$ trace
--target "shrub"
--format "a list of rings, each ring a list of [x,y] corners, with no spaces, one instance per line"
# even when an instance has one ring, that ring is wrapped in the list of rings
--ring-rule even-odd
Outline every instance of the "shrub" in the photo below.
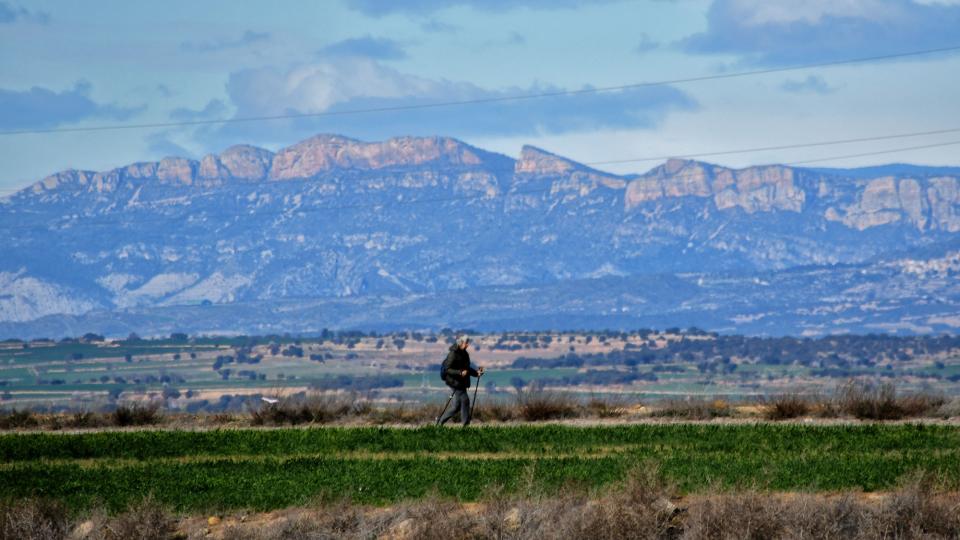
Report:
[[[68,416],[63,423],[63,426],[69,428],[96,428],[108,425],[107,419],[100,415],[89,411],[78,411]]]
[[[940,396],[925,394],[914,394],[899,397],[898,402],[906,417],[914,417],[936,415],[938,411],[947,401],[944,397]]]
[[[898,397],[894,386],[889,383],[874,385],[858,383],[851,381],[842,387],[838,393],[838,408],[845,413],[860,419],[879,420],[897,420],[906,417],[912,417],[933,414],[947,401],[942,397],[923,394],[916,394]]]
[[[783,394],[775,397],[769,402],[764,405],[764,416],[770,420],[779,420],[790,419],[805,416],[811,411],[811,405],[810,400],[797,394]]]
[[[20,410],[14,409],[9,412],[4,413],[0,411],[0,429],[12,429],[36,427],[39,422],[33,413],[28,410]]]
[[[838,397],[840,411],[860,419],[885,420],[895,420],[904,417],[904,412],[899,406],[896,400],[895,389],[891,384],[887,383],[877,386],[862,384],[851,381],[840,389]]]
[[[539,384],[532,384],[526,390],[517,389],[517,404],[520,418],[527,421],[541,421],[573,417],[577,415],[577,407],[572,399],[558,392],[546,391]]]
[[[105,540],[135,539],[140,540],[165,540],[170,538],[175,529],[176,522],[167,509],[154,498],[152,494],[148,494],[142,501],[113,519],[101,533]]]
[[[17,501],[7,501],[0,503],[0,540],[45,540],[66,537],[69,531],[66,508],[60,502],[44,499],[28,499]]]
[[[933,491],[931,478],[922,476],[914,476],[907,479],[903,485],[886,499],[864,531],[867,537],[908,538],[960,538],[960,515],[957,511],[960,506],[956,500],[950,501],[939,499]]]
[[[956,417],[960,416],[960,398],[955,398],[950,401],[943,404],[937,411],[937,415],[945,418]]]
[[[155,404],[130,403],[118,405],[111,415],[111,418],[114,425],[119,427],[149,425],[158,423],[160,419],[159,405]]]

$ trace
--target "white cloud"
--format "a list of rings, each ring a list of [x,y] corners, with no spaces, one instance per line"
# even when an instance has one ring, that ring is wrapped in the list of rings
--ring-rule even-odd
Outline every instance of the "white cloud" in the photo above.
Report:
[[[735,0],[731,6],[747,25],[780,24],[800,21],[817,25],[824,17],[848,17],[875,20],[885,20],[895,17],[899,10],[892,4],[883,0],[796,0],[789,2],[778,2],[766,0]]]
[[[360,97],[394,98],[415,95],[429,96],[440,95],[446,90],[446,84],[400,72],[369,59],[351,58],[327,60],[315,63],[296,66],[285,72],[270,68],[245,70],[231,75],[226,88],[238,110],[238,116],[280,114],[292,110],[307,113],[324,111],[337,103]]]
[[[332,132],[354,137],[376,139],[399,135],[451,135],[585,132],[604,127],[653,128],[671,111],[696,109],[697,103],[685,93],[669,86],[635,88],[619,91],[564,95],[565,88],[539,85],[494,89],[483,88],[471,83],[427,78],[399,71],[372,59],[336,57],[280,69],[273,67],[246,70],[232,74],[226,89],[237,118],[294,115],[299,118],[257,123],[235,123],[201,129],[197,133],[208,147],[240,142],[271,145],[323,132]],[[556,94],[545,98],[518,100],[505,98],[542,93]],[[437,103],[479,100],[485,103],[435,107]],[[335,114],[341,112],[369,109],[377,111],[369,114]],[[305,116],[313,113],[332,113],[317,117]]]

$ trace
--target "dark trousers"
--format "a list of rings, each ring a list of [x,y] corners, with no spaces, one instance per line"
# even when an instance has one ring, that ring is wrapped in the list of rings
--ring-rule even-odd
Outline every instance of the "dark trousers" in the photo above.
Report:
[[[439,422],[440,426],[444,424],[449,420],[455,417],[459,411],[462,423],[466,427],[470,422],[470,402],[467,390],[458,389],[453,391],[453,397],[451,401],[453,404],[452,408],[448,411],[440,418]]]

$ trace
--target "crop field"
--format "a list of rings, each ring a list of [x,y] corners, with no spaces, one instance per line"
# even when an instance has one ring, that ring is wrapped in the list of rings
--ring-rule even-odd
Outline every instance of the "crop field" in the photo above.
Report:
[[[60,340],[6,341],[0,344],[0,409],[25,408],[44,410],[102,410],[128,400],[161,401],[165,409],[189,412],[243,410],[246,398],[258,401],[260,395],[284,396],[312,390],[354,392],[385,403],[410,402],[425,403],[445,398],[445,389],[436,372],[454,334],[425,335],[416,333],[381,335],[333,333],[307,338],[272,336],[250,337],[192,337],[177,335],[162,339],[106,340],[99,336]],[[788,392],[829,394],[850,378],[895,382],[899,389],[953,396],[960,392],[960,339],[949,336],[905,337],[851,336],[808,340],[797,338],[750,338],[671,329],[665,331],[504,333],[476,335],[471,353],[474,363],[490,368],[481,383],[485,393],[507,397],[520,386],[536,383],[578,396],[609,395],[651,400],[690,396],[721,397],[735,400]]]
[[[60,501],[78,511],[100,506],[119,512],[149,494],[178,512],[225,511],[235,509],[266,510],[337,500],[379,505],[433,496],[460,501],[477,501],[495,489],[510,493],[552,493],[571,485],[590,491],[617,484],[633,470],[655,467],[684,494],[720,489],[754,489],[776,491],[888,490],[909,476],[926,475],[947,491],[960,487],[960,426],[929,424],[866,424],[854,425],[748,424],[728,425],[683,423],[591,426],[585,427],[543,424],[469,428],[388,428],[358,427],[184,431],[165,430],[3,434],[0,438],[0,483],[3,499],[41,497]]]

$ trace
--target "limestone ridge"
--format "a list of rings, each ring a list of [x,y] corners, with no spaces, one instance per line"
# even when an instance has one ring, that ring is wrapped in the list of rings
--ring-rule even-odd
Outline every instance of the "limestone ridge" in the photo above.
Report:
[[[449,137],[399,137],[380,142],[368,143],[337,135],[318,135],[274,153],[268,150],[247,145],[232,146],[219,154],[210,154],[197,161],[180,157],[168,157],[156,162],[139,163],[103,172],[68,170],[53,174],[27,189],[39,193],[68,188],[100,192],[114,191],[122,183],[134,185],[153,180],[163,184],[189,186],[215,186],[234,180],[249,181],[271,181],[312,178],[324,174],[355,170],[368,171],[407,167],[459,167],[465,169],[510,169],[513,161],[508,157],[481,150]]]
[[[626,180],[619,176],[597,170],[571,160],[530,145],[526,145],[522,147],[520,158],[515,162],[514,173],[515,180],[519,182],[533,178],[553,178],[558,180],[555,186],[555,190],[576,190],[585,194],[599,186],[615,189],[623,189],[626,185]]]
[[[738,207],[749,213],[760,211],[785,210],[799,212],[803,210],[807,195],[805,190],[798,185],[795,170],[788,167],[776,165],[735,170],[696,161],[672,159],[631,182],[627,189],[625,206],[629,209],[647,202],[665,198],[693,196],[712,199],[717,210],[723,210]]]
[[[396,167],[434,166],[474,168],[486,166],[489,153],[472,147],[455,139],[444,137],[398,137],[379,143],[367,143],[333,135],[319,135],[282,150],[275,155],[268,179],[275,180],[309,178],[325,171],[358,169],[363,170],[378,170]]]
[[[359,171],[369,172],[408,168],[474,171],[461,177],[461,185],[475,184],[475,188],[494,196],[502,189],[495,177],[507,178],[516,188],[538,180],[551,181],[551,191],[584,196],[599,187],[623,191],[624,209],[628,212],[651,202],[690,197],[709,199],[717,211],[738,208],[748,213],[779,211],[802,212],[811,206],[825,219],[858,230],[894,223],[907,223],[920,230],[933,229],[960,232],[960,181],[957,176],[856,178],[846,179],[833,168],[827,173],[778,165],[758,166],[734,169],[691,160],[672,159],[641,175],[628,177],[606,173],[530,145],[523,146],[518,160],[485,151],[449,137],[399,137],[380,142],[364,142],[337,135],[321,134],[274,153],[250,145],[237,145],[197,161],[179,157],[169,157],[156,162],[138,163],[104,172],[69,170],[51,175],[27,189],[39,195],[65,189],[104,193],[115,192],[120,185],[135,187],[151,182],[174,186],[213,187],[235,182],[299,180]]]
[[[172,157],[99,172],[68,169],[0,201],[0,229],[8,235],[0,265],[0,325],[17,323],[45,335],[62,335],[77,317],[112,321],[124,336],[137,324],[165,320],[183,306],[198,306],[175,330],[217,329],[256,333],[262,326],[228,327],[233,316],[219,319],[204,304],[259,305],[278,328],[338,324],[402,324],[398,316],[441,327],[448,321],[494,321],[512,312],[522,322],[520,306],[548,289],[563,296],[564,314],[603,328],[613,313],[622,318],[643,310],[652,325],[668,314],[679,325],[704,321],[729,331],[761,327],[776,311],[779,323],[841,328],[826,319],[843,310],[846,330],[869,331],[902,315],[914,326],[920,311],[940,330],[960,320],[960,286],[932,272],[919,277],[882,262],[907,257],[913,266],[960,251],[960,176],[947,169],[904,166],[850,172],[767,165],[735,169],[692,160],[670,160],[642,174],[615,175],[531,146],[524,146],[517,160],[446,137],[399,137],[379,142],[365,142],[336,135],[318,135],[277,152],[240,144],[198,160]],[[273,309],[282,302],[363,297],[374,306],[393,305],[397,312],[357,311],[342,319],[300,314],[294,319]],[[764,288],[768,274],[807,268],[782,282],[813,292],[788,296]],[[503,301],[459,303],[460,291],[496,287]],[[852,291],[875,290],[873,302],[859,306]],[[552,327],[576,327],[575,321],[550,318]],[[830,290],[815,289],[822,276],[831,276]],[[736,292],[725,290],[728,277],[738,284]],[[406,310],[413,298],[433,298]]]
[[[957,207],[960,202],[960,180],[957,176],[919,175],[912,177],[848,178],[839,173],[826,174],[822,172],[779,165],[755,166],[737,170],[696,161],[672,159],[630,182],[626,189],[625,204],[627,210],[655,201],[673,198],[694,197],[710,199],[717,210],[740,209],[748,213],[777,211],[802,212],[811,209],[829,222],[837,222],[858,230],[896,223],[908,224],[920,230],[936,229],[951,232],[960,231],[960,215]]]

